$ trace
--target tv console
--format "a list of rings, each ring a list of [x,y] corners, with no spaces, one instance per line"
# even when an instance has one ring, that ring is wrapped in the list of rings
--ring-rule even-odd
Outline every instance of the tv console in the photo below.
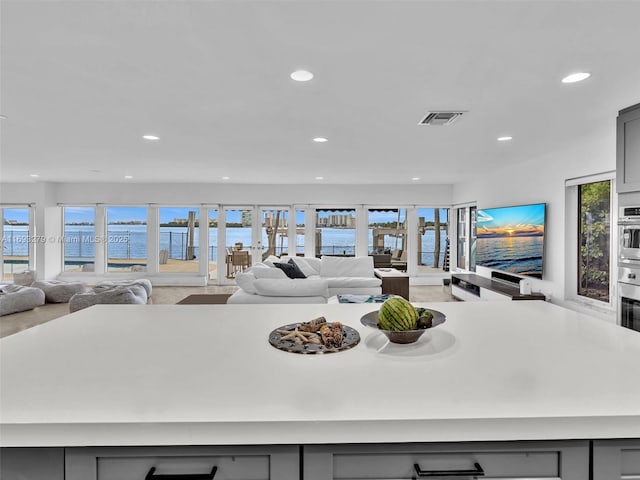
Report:
[[[516,300],[545,300],[545,295],[540,293],[522,294],[520,292],[519,283],[522,278],[500,272],[492,272],[492,277],[488,278],[474,274],[452,274],[452,295],[460,300],[469,301],[484,301],[501,300],[505,301]]]

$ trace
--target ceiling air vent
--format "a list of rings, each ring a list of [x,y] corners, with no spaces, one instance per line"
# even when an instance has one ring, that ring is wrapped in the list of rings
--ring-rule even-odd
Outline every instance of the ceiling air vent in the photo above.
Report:
[[[461,111],[438,111],[436,112],[428,112],[424,118],[419,122],[419,125],[430,125],[439,126],[450,125],[455,122],[458,118],[462,116],[465,112]]]

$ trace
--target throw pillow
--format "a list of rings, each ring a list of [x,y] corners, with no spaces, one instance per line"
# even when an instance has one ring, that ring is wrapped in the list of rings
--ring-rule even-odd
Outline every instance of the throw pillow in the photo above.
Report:
[[[293,263],[287,263],[275,262],[274,265],[277,268],[281,269],[289,278],[294,279],[305,279],[306,277],[298,267]]]
[[[319,275],[319,271],[312,267],[305,257],[296,257],[295,259],[291,258],[288,263],[295,263],[296,265],[302,272],[306,277],[313,275]]]

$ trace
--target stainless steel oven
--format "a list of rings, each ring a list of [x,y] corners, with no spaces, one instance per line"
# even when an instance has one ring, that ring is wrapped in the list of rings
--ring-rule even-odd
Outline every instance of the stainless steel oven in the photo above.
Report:
[[[619,265],[619,271],[618,294],[618,308],[619,324],[624,327],[632,329],[640,332],[640,268],[630,268],[627,266]]]
[[[621,207],[618,223],[619,229],[619,263],[622,265],[635,265],[640,269],[640,207]]]

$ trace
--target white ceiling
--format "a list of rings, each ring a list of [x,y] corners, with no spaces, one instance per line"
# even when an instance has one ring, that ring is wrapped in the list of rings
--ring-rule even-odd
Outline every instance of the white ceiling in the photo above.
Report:
[[[319,183],[315,176],[324,176],[324,183],[360,184],[401,183],[453,183],[505,165],[524,162],[595,135],[611,136],[618,110],[640,101],[640,1],[530,1],[524,0],[474,1],[322,0],[272,1],[31,0],[1,0],[1,94],[2,134],[0,180],[7,182],[35,181],[29,174],[39,174],[37,181],[93,182],[122,181],[130,174],[135,182],[207,182],[254,183]],[[433,109],[469,111],[456,124],[445,127],[417,126],[426,112]],[[579,84],[563,85],[559,79],[574,71],[590,71],[593,77]],[[288,75],[299,67],[312,71],[316,77],[308,83],[293,82]],[[157,143],[141,139],[146,133],[159,135]],[[500,135],[513,135],[512,142],[496,142]],[[313,143],[315,136],[328,137],[327,144]]]

